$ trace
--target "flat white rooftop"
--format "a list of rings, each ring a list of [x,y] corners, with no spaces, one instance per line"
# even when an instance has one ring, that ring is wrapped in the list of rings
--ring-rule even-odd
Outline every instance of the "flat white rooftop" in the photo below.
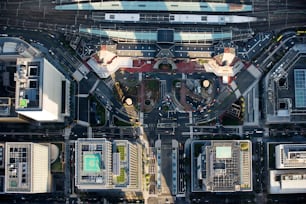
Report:
[[[269,175],[270,177],[270,183],[269,190],[271,194],[279,194],[300,193],[306,193],[306,171],[305,169],[301,170],[294,170],[290,169],[292,170],[271,170]]]
[[[279,169],[301,168],[306,168],[306,144],[280,144],[275,147],[275,154],[276,168]]]

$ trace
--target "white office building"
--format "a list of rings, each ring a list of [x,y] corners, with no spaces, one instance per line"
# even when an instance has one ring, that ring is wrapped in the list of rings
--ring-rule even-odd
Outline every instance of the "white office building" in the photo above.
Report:
[[[69,97],[70,82],[51,64],[45,58],[17,58],[17,73],[15,74],[16,86],[16,112],[21,115],[40,122],[63,122],[65,116],[69,116]]]
[[[276,168],[279,169],[306,168],[306,144],[280,144],[275,147],[275,154]]]
[[[5,156],[5,193],[45,193],[50,191],[50,157],[49,146],[28,142],[8,142],[5,146],[6,151]]]
[[[285,170],[271,170],[270,173],[270,181],[269,192],[272,194],[278,194],[299,193],[306,193],[306,170],[297,169],[287,169]]]

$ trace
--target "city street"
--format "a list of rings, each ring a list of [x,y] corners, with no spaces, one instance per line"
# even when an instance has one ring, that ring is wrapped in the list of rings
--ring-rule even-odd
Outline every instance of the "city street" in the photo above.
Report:
[[[306,30],[305,25],[305,2],[298,0],[231,0],[219,1],[207,0],[216,4],[211,9],[220,9],[223,5],[227,9],[253,8],[244,12],[204,12],[203,2],[197,2],[197,12],[184,10],[175,11],[180,5],[194,2],[171,2],[170,8],[147,8],[145,2],[136,2],[133,9],[120,7],[117,1],[112,1],[113,10],[92,10],[91,4],[86,10],[81,1],[63,0],[6,0],[0,2],[0,36],[4,41],[8,37],[20,38],[41,52],[38,57],[46,58],[71,83],[69,100],[70,116],[62,123],[46,123],[32,119],[25,123],[0,123],[0,143],[11,142],[57,143],[63,144],[61,157],[62,172],[49,172],[52,178],[57,178],[53,186],[61,185],[57,192],[37,194],[26,194],[22,192],[0,195],[0,203],[137,203],[305,203],[305,194],[274,194],[270,192],[270,171],[275,169],[275,144],[306,144],[305,120],[290,120],[305,115],[305,107],[296,105],[297,84],[288,82],[288,71],[293,65],[292,59],[305,57]],[[192,156],[191,145],[193,141],[205,143],[211,140],[250,140],[251,162],[252,170],[250,191],[242,192],[242,185],[236,183],[235,192],[221,192],[207,189],[203,192],[193,192],[192,179],[196,178],[200,180],[197,187],[202,188],[201,182],[213,174],[217,175],[212,182],[221,178],[221,174],[227,171],[234,148],[221,153],[200,149],[204,146],[196,146],[205,157]],[[97,175],[96,186],[101,184],[106,171],[110,171],[108,181],[113,182],[122,179],[128,184],[119,183],[117,191],[96,189],[96,191],[80,189],[75,185],[77,168],[84,168],[83,157],[76,158],[75,143],[80,138],[105,138],[109,141],[124,140],[140,146],[138,158],[142,158],[138,165],[130,167],[135,152],[128,152],[132,146],[119,152],[119,148],[110,153],[108,170],[104,159],[105,149],[92,151],[103,161],[97,160],[97,169],[87,169],[86,180]],[[0,60],[1,87],[10,88],[16,90],[16,86],[7,86],[7,80],[15,82],[18,73],[6,80],[6,67],[17,65],[7,63],[4,58]],[[214,61],[219,70],[226,69],[227,64],[233,70],[237,68],[235,63],[240,59],[242,68],[235,74],[216,75],[211,70],[210,59]],[[98,68],[106,72],[110,63],[118,69],[107,78],[100,78],[88,62],[90,57],[96,60]],[[10,107],[15,114],[18,103],[14,99],[25,95],[25,101],[34,96],[34,92],[16,94],[12,90]],[[201,16],[201,23],[190,22],[174,22],[174,15]],[[131,181],[130,172],[137,170],[141,186],[127,193]],[[0,56],[9,56],[18,50],[3,51],[12,49],[12,44],[0,44]],[[251,22],[223,23],[234,19],[236,15],[257,18]],[[57,6],[77,2],[79,10],[59,10]],[[0,96],[0,117],[6,116],[5,99],[10,96]],[[127,16],[139,16],[139,20],[114,19],[118,12]],[[130,59],[130,67],[119,67],[117,59]],[[298,97],[304,100],[305,82],[303,75]],[[199,170],[204,160],[211,161],[212,168]],[[208,22],[207,17],[211,14],[220,17],[217,23]],[[6,169],[15,167],[6,163],[0,172],[4,179]],[[286,118],[270,124],[268,119],[274,116]],[[228,50],[232,50],[233,58],[230,62],[222,54],[229,54]],[[198,36],[197,40],[182,37],[187,34]],[[305,70],[303,59],[296,69]],[[97,33],[93,34],[81,32],[83,28]],[[222,120],[228,115],[231,126]],[[109,1],[91,0],[101,5]],[[287,89],[283,99],[276,98]],[[127,105],[126,98],[132,99],[132,105]],[[108,60],[103,51],[114,57]],[[284,66],[281,76],[276,70]],[[279,79],[285,80],[284,87],[280,85]],[[11,169],[10,173],[18,177],[18,173]],[[164,36],[157,36],[161,30],[165,31]],[[241,161],[238,174],[244,167]],[[240,112],[240,116],[233,116],[235,111]],[[298,78],[291,73],[292,80]],[[51,82],[48,87],[56,87]],[[239,182],[243,179],[239,173]],[[218,161],[209,160],[216,157]],[[205,88],[204,81],[209,83]]]

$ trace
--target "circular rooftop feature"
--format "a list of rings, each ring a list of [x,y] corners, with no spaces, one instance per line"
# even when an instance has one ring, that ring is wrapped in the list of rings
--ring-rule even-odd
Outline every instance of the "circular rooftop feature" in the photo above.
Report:
[[[51,146],[51,163],[54,163],[58,157],[59,155],[59,149],[55,144],[51,144],[50,148]]]
[[[210,85],[210,81],[208,80],[204,80],[203,82],[203,86],[204,88],[208,88]]]
[[[129,106],[131,106],[133,103],[132,99],[128,97],[128,98],[125,99],[125,103]]]

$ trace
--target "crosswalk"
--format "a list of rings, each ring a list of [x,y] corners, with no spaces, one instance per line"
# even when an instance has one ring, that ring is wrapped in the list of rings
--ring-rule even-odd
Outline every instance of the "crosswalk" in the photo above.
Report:
[[[160,87],[160,92],[161,96],[159,97],[163,98],[164,98],[164,97],[166,93],[166,84],[167,84],[166,80],[160,80],[160,84],[161,82]]]
[[[110,77],[111,78],[107,78],[105,81],[104,79],[104,82],[110,89],[113,89],[115,81]]]
[[[150,131],[154,131],[156,128],[156,124],[150,124],[152,123],[148,124],[148,128]]]

